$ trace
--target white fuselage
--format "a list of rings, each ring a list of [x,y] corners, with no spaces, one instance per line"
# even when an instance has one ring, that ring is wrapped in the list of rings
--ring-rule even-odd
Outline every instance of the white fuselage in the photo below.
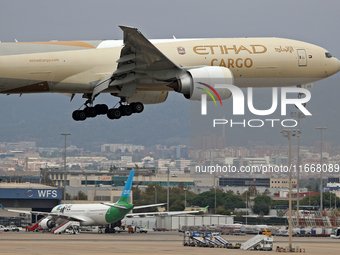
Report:
[[[100,204],[66,204],[64,205],[59,205],[54,207],[51,211],[51,213],[61,213],[65,215],[66,216],[74,217],[78,217],[83,219],[83,221],[80,221],[80,225],[85,226],[95,226],[108,224],[109,223],[105,220],[105,216],[109,208],[110,207]]]

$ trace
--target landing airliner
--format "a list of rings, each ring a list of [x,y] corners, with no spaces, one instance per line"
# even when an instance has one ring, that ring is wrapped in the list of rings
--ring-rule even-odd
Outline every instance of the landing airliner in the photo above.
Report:
[[[202,93],[207,93],[200,87],[218,94],[221,100],[229,98],[232,94],[227,88],[213,90],[216,84],[231,84],[241,88],[248,87],[269,87],[302,86],[328,77],[340,71],[339,60],[332,56],[326,49],[312,44],[294,40],[278,38],[232,38],[210,39],[168,39],[148,40],[135,28],[120,26],[124,33],[124,40],[82,41],[16,42],[12,43],[0,43],[0,94],[48,93],[60,93],[70,96],[72,100],[76,94],[81,94],[86,102],[72,114],[73,119],[79,121],[106,114],[109,119],[116,119],[143,111],[145,104],[155,104],[164,102],[171,91],[182,93],[188,100],[201,100]],[[111,108],[104,104],[94,105],[94,101],[100,93],[109,93],[121,101]]]
[[[139,209],[164,205],[165,204],[155,204],[139,206],[135,206],[129,202],[133,178],[134,174],[134,170],[131,170],[119,201],[116,203],[86,204],[64,204],[56,206],[52,209],[50,213],[35,211],[26,211],[5,209],[2,205],[0,205],[2,209],[7,211],[28,214],[42,215],[46,217],[42,219],[37,223],[31,227],[31,231],[35,230],[39,225],[44,230],[52,229],[51,233],[57,233],[59,228],[62,228],[65,224],[78,221],[80,226],[101,226],[114,223],[117,227],[121,225],[121,220],[125,217],[159,215],[175,215],[197,213],[204,211],[208,208],[208,206],[200,211],[183,211],[161,212],[137,213],[128,213],[133,209]]]

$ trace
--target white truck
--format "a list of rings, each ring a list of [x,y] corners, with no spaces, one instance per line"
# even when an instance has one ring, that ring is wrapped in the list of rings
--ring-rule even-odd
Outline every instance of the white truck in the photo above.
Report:
[[[340,239],[340,228],[333,228],[331,233],[330,237],[334,239]]]
[[[8,232],[10,230],[8,228],[2,225],[0,225],[0,231]]]

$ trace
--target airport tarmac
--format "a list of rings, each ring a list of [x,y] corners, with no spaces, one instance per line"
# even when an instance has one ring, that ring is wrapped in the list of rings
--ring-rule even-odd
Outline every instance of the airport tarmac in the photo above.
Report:
[[[91,254],[181,254],[193,254],[197,255],[202,254],[237,254],[241,255],[246,254],[262,253],[269,254],[274,253],[276,246],[285,247],[288,245],[288,237],[274,237],[274,251],[250,251],[236,250],[217,248],[189,247],[184,247],[182,243],[183,241],[183,234],[178,232],[156,232],[150,231],[146,234],[141,234],[137,233],[131,234],[126,233],[112,234],[101,234],[93,232],[83,232],[78,235],[60,234],[62,235],[54,235],[47,233],[27,232],[22,231],[18,232],[4,232],[0,233],[0,253],[3,254]],[[340,246],[340,240],[328,238],[304,237],[293,238],[293,247],[297,244],[306,251],[305,254],[339,254]],[[254,236],[251,235],[243,236],[229,236],[225,235],[224,238],[234,244],[238,242],[242,243]]]

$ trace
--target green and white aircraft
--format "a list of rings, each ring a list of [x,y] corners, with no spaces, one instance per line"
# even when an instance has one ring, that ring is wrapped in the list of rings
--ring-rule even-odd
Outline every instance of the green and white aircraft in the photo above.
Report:
[[[43,229],[52,229],[51,233],[55,233],[66,227],[66,225],[70,225],[74,222],[79,222],[79,226],[101,226],[109,224],[116,223],[115,225],[120,226],[121,220],[125,217],[156,215],[172,215],[194,213],[198,213],[202,211],[194,211],[160,212],[138,213],[128,213],[133,209],[138,209],[150,207],[161,206],[165,203],[139,206],[134,206],[130,201],[130,196],[133,178],[134,176],[134,170],[131,170],[121,196],[117,203],[84,204],[64,204],[56,206],[52,209],[50,213],[35,211],[25,211],[8,209],[7,211],[28,214],[41,215],[46,216],[30,228],[31,232],[40,226]],[[205,211],[208,207],[208,206],[202,210]],[[1,204],[0,207],[5,210]]]

